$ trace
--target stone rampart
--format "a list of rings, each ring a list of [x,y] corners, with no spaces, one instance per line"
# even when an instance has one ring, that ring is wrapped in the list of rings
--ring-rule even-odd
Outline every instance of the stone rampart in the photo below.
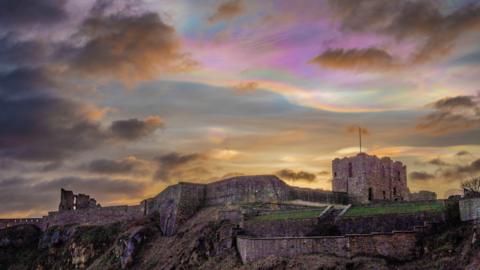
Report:
[[[284,182],[277,177],[272,175],[265,175],[261,176],[243,176],[235,177],[208,184],[206,188],[206,205],[215,205],[232,204],[258,202],[276,202],[289,200],[289,195],[290,187]]]
[[[144,213],[143,209],[140,205],[136,206],[129,206],[125,205],[123,206],[115,206],[96,208],[86,209],[71,211],[49,212],[48,216],[43,217],[42,224],[42,229],[45,229],[51,226],[60,225],[60,226],[72,224],[77,224],[100,225],[122,221],[134,220],[143,217]]]
[[[179,183],[179,184],[168,187],[154,198],[145,200],[142,204],[146,205],[146,214],[150,214],[158,211],[160,227],[164,235],[171,235],[175,233],[178,226],[193,215],[200,208],[204,205],[205,197],[205,185],[189,183]]]
[[[237,237],[237,248],[243,263],[249,263],[272,255],[279,257],[293,257],[305,254],[317,254],[332,255],[342,257],[367,256],[375,256],[384,257],[393,260],[405,260],[414,257],[416,249],[416,236],[415,232],[393,232],[395,233],[383,234],[353,235],[337,236],[309,237],[291,237],[265,238]]]
[[[0,219],[0,229],[2,229],[13,226],[20,225],[29,224],[33,225],[37,225],[38,227],[42,227],[43,218],[19,218],[17,219]]]

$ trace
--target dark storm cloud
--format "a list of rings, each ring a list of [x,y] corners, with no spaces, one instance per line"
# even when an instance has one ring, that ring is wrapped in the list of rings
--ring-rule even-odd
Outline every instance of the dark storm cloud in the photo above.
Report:
[[[473,177],[479,174],[480,172],[480,159],[477,159],[466,165],[456,166],[453,168],[446,170],[442,170],[440,173],[442,177],[452,180],[464,180],[464,179]]]
[[[190,164],[205,158],[203,155],[195,153],[193,154],[188,154],[184,155],[176,152],[172,152],[161,156],[156,157],[155,160],[157,163],[157,170],[154,176],[155,181],[156,180],[169,182],[168,181],[172,180],[170,178],[172,174],[184,169],[184,167]]]
[[[174,28],[164,23],[157,13],[134,14],[118,13],[107,15],[100,9],[94,9],[80,27],[76,37],[87,41],[81,47],[70,48],[70,52],[63,52],[68,56],[71,69],[87,75],[98,77],[116,78],[128,84],[150,79],[162,74],[180,72],[193,68],[197,63],[181,50],[181,43]]]
[[[0,38],[0,63],[3,64],[15,66],[27,66],[38,65],[45,62],[51,52],[51,48],[46,42],[34,40],[23,40],[21,41],[16,39],[13,34],[10,34]]]
[[[370,70],[379,70],[384,71],[395,67],[396,65],[392,56],[385,51],[377,48],[367,48],[365,49],[330,49],[325,51],[311,60],[310,63],[314,63],[326,68],[355,70],[359,71]]]
[[[64,8],[66,1],[62,0],[2,0],[0,3],[0,30],[4,27],[23,27],[30,26],[47,25],[57,23],[67,18],[67,14]]]
[[[120,174],[131,173],[135,171],[139,165],[139,160],[126,158],[121,160],[101,159],[94,160],[89,163],[85,168],[89,171],[94,173],[107,174]]]
[[[450,13],[441,12],[435,1],[399,1],[365,0],[352,1],[348,0],[330,0],[329,2],[341,24],[342,29],[347,32],[364,32],[381,33],[394,38],[398,41],[409,40],[421,40],[418,46],[410,57],[409,62],[414,63],[422,63],[443,57],[449,53],[459,38],[467,32],[476,30],[480,25],[480,6],[476,4],[464,6]]]
[[[15,211],[24,211],[28,210],[41,211],[54,210],[57,208],[60,198],[60,188],[64,188],[72,190],[78,193],[84,193],[92,195],[101,203],[108,200],[123,198],[134,198],[143,195],[143,191],[145,187],[143,184],[120,179],[100,178],[88,178],[68,177],[60,178],[48,181],[41,181],[33,179],[17,177],[13,178],[0,179],[0,205],[3,205],[0,209],[0,214]]]
[[[126,140],[135,140],[142,137],[152,134],[155,130],[164,126],[163,120],[156,116],[151,116],[153,117],[148,117],[144,120],[140,120],[135,118],[124,120],[120,120],[112,122],[110,129],[114,137]]]
[[[303,180],[305,181],[312,182],[316,180],[316,176],[314,173],[310,173],[305,171],[296,171],[298,172],[288,169],[282,169],[284,170],[277,171],[275,174],[281,178],[284,178],[293,181]]]
[[[423,181],[433,179],[435,178],[435,175],[426,172],[422,172],[414,171],[409,174],[409,177],[411,180],[418,181],[418,180]]]
[[[238,16],[244,12],[244,8],[243,1],[241,0],[231,0],[226,2],[219,5],[216,9],[214,14],[208,18],[209,22],[213,22],[212,23],[225,20],[226,21],[230,20]]]
[[[439,100],[429,105],[434,111],[421,119],[420,120],[416,127],[417,130],[435,135],[440,135],[448,133],[462,132],[480,127],[480,102],[478,97],[472,96],[458,96],[456,97],[450,97]]]

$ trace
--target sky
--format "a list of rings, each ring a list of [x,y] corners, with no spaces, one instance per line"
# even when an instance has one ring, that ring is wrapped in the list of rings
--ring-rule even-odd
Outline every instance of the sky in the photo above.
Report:
[[[331,190],[331,161],[335,158],[358,154],[358,127],[362,127],[364,152],[381,157],[389,156],[407,165],[410,191],[433,190],[442,198],[458,193],[461,181],[480,175],[480,4],[464,0],[414,0],[394,1],[372,0],[263,0],[137,0],[2,0],[0,4],[0,218],[41,216],[58,207],[61,187],[92,195],[103,205],[135,204],[180,181],[206,183],[232,176],[256,174],[276,174],[291,185]]]

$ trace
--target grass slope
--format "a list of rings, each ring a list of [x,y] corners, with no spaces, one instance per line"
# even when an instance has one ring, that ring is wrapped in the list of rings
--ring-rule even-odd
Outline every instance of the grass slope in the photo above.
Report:
[[[414,203],[404,203],[390,204],[374,206],[360,206],[351,208],[345,213],[344,217],[365,216],[377,215],[392,214],[407,214],[423,212],[440,212],[445,210],[444,204],[437,202],[416,202]]]

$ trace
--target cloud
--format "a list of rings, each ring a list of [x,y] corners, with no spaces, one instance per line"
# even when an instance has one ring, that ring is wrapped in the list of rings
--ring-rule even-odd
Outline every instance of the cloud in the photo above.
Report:
[[[322,176],[326,176],[332,174],[330,172],[326,171],[321,171],[317,173],[317,175]]]
[[[462,132],[480,127],[480,101],[478,97],[472,96],[457,96],[455,97],[449,97],[441,99],[428,106],[434,110],[434,111],[422,118],[416,126],[417,130],[434,135],[441,135],[449,133]]]
[[[440,171],[440,175],[445,178],[447,179],[456,180],[462,180],[466,178],[471,178],[480,173],[480,159],[477,159],[466,165],[459,165],[449,169]]]
[[[76,37],[86,40],[83,46],[71,48],[67,54],[70,61],[71,69],[95,77],[105,77],[111,79],[118,79],[129,85],[142,81],[154,79],[161,75],[186,71],[196,67],[198,63],[192,60],[190,56],[182,51],[181,42],[174,28],[164,23],[157,13],[134,14],[120,13],[106,15],[97,11],[92,13],[81,25]]]
[[[328,0],[334,11],[343,31],[350,32],[363,32],[380,33],[392,37],[397,41],[415,41],[419,44],[410,57],[409,62],[413,64],[423,63],[444,57],[449,54],[457,41],[461,36],[471,31],[475,31],[480,25],[480,6],[476,4],[464,5],[460,8],[449,13],[442,12],[434,1],[402,1],[360,0],[356,1],[342,0]]]
[[[1,38],[0,39],[0,63],[7,64],[13,66],[26,66],[30,67],[41,64],[46,62],[49,56],[52,52],[50,46],[45,42],[37,40],[17,40],[13,34],[8,34]]]
[[[463,150],[458,152],[457,151],[456,156],[460,156],[471,155],[471,153],[467,151]]]
[[[156,130],[160,128],[164,127],[164,121],[160,117],[156,116],[149,116],[143,120],[139,120],[135,118],[125,120],[121,120],[113,121],[110,127],[113,137],[125,140],[136,140],[142,137],[150,135]]]
[[[275,174],[279,176],[280,178],[284,178],[293,181],[303,180],[305,181],[312,182],[316,180],[316,176],[314,173],[310,173],[305,171],[298,171],[296,172],[292,170],[286,169],[282,169],[284,170],[277,171]]]
[[[421,181],[433,179],[435,178],[435,175],[426,172],[422,172],[414,171],[410,173],[409,176],[410,179],[416,181],[414,180],[419,180]]]
[[[259,86],[259,83],[258,83],[254,81],[250,81],[248,82],[242,82],[233,86],[233,89],[243,94],[244,93],[255,91]]]
[[[132,156],[120,160],[102,159],[93,160],[84,167],[89,171],[94,173],[105,174],[124,174],[131,173],[138,169],[141,163],[139,160]]]
[[[66,1],[64,0],[44,0],[40,1],[34,0],[2,0],[0,3],[0,29],[7,27],[29,27],[43,25],[49,25],[60,22],[66,19],[68,15],[64,9]]]
[[[185,155],[173,152],[167,154],[155,157],[155,161],[157,162],[157,170],[154,176],[154,179],[159,181],[168,182],[174,173],[178,173],[182,170],[188,165],[205,158],[203,155],[195,153],[193,154],[185,154]]]
[[[326,68],[339,69],[362,71],[384,71],[396,67],[397,65],[391,55],[385,51],[377,48],[367,48],[363,49],[329,49],[309,61],[309,63],[314,63]]]
[[[5,73],[0,73],[0,107],[2,111],[0,118],[0,157],[8,157],[21,160],[36,161],[58,161],[73,154],[97,147],[108,142],[114,143],[119,141],[132,140],[137,140],[149,135],[164,124],[160,118],[155,116],[149,117],[144,120],[131,119],[114,121],[108,129],[103,128],[99,120],[104,113],[103,109],[87,103],[78,101],[62,95],[61,91],[65,89],[65,85],[53,79],[59,75],[45,67],[32,69],[21,68]]]
[[[2,207],[0,210],[0,214],[4,214],[15,211],[30,211],[35,213],[36,215],[45,214],[49,211],[57,208],[60,197],[60,188],[72,189],[76,192],[89,194],[96,198],[102,204],[111,201],[132,198],[142,198],[145,187],[144,184],[121,179],[101,178],[64,177],[46,181],[42,181],[38,179],[16,177],[14,178],[6,178],[0,179],[0,203]]]
[[[217,7],[217,8],[214,14],[208,18],[208,21],[212,23],[224,20],[231,20],[244,12],[244,8],[243,1],[241,0],[230,0],[230,1],[223,3]]]
[[[444,161],[439,158],[435,158],[435,159],[430,160],[426,163],[433,165],[441,167],[445,166],[449,166],[452,165]]]

